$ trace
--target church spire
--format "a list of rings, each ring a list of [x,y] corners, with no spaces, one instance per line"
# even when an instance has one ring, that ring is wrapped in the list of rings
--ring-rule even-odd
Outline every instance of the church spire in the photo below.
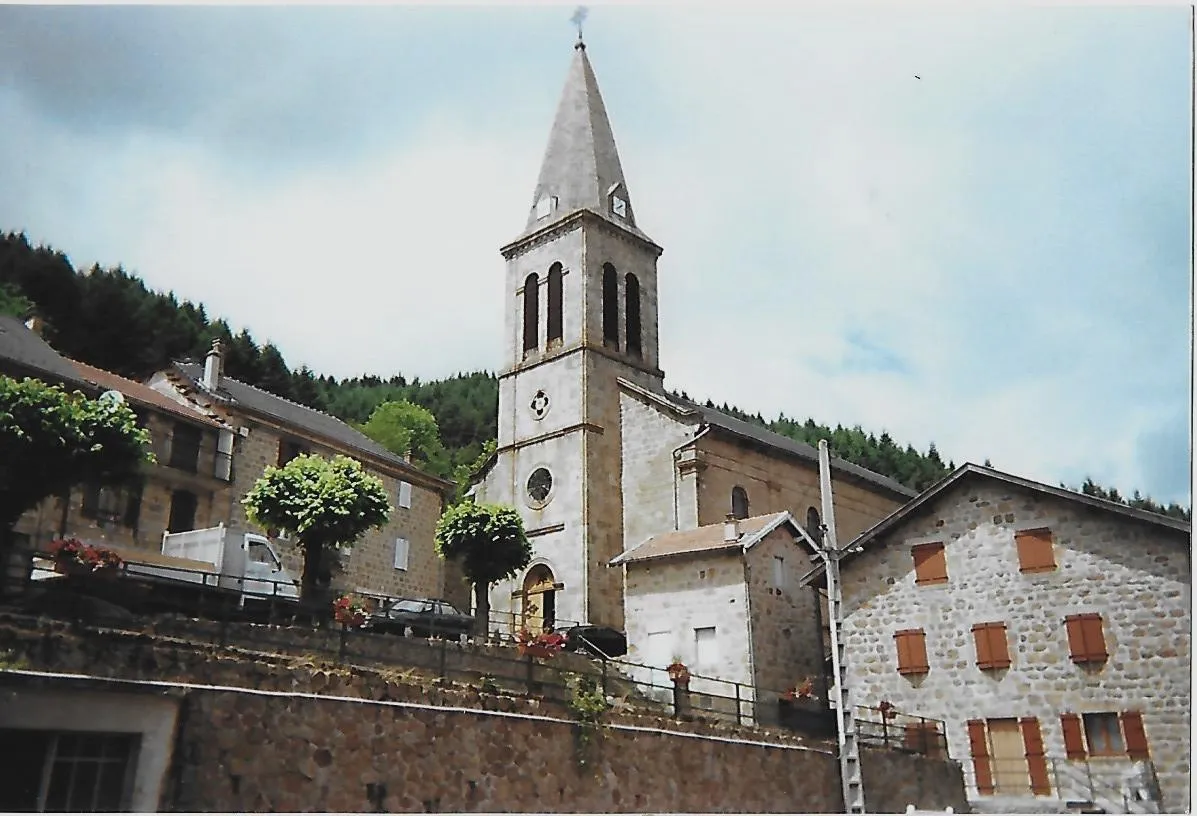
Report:
[[[590,64],[579,26],[579,37],[574,46],[574,54],[549,137],[540,172],[527,225],[528,230],[533,230],[580,209],[589,209],[638,233],[612,130],[593,70]]]

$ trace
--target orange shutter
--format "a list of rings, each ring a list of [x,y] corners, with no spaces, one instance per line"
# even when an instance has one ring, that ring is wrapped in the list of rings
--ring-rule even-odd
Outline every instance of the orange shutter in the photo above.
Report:
[[[1121,719],[1128,756],[1133,759],[1149,759],[1150,755],[1141,713],[1137,712],[1126,712],[1121,715]]]
[[[1020,722],[1031,785],[1031,791],[1036,795],[1049,795],[1051,791],[1046,758],[1039,724],[1036,718],[1022,718]]]
[[[976,660],[978,667],[983,669],[990,668],[992,659],[986,624],[976,624],[972,628],[976,653]]]
[[[910,657],[907,636],[904,632],[899,632],[894,635],[897,652],[898,666],[899,673],[907,673],[910,669]]]
[[[991,765],[987,743],[985,722],[981,720],[971,720],[967,723],[970,745],[970,749],[973,760],[975,776],[975,782],[978,793],[983,794],[992,794],[994,790]]]
[[[947,582],[948,578],[944,545],[937,542],[927,544],[915,545],[911,550],[916,572],[916,584]]]
[[[918,630],[911,633],[909,649],[912,666],[912,670],[916,672],[927,672],[929,667],[926,649],[925,634],[922,630]]]
[[[1103,661],[1109,658],[1105,642],[1102,619],[1100,615],[1092,614],[1083,617],[1081,624],[1083,630],[1088,661]]]
[[[1038,572],[1054,570],[1056,566],[1053,551],[1051,530],[1046,529],[1023,531],[1016,533],[1015,538],[1021,572]]]
[[[1062,714],[1061,721],[1067,759],[1086,759],[1086,752],[1081,720],[1080,716],[1076,714]]]
[[[988,632],[988,641],[991,664],[992,668],[1008,668],[1011,664],[1008,645],[1006,625],[1002,623],[990,624]]]

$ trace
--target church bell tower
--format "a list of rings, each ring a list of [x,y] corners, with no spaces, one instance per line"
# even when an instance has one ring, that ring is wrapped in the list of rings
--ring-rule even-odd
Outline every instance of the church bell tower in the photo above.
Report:
[[[504,363],[499,375],[498,449],[494,463],[475,493],[478,499],[517,507],[533,546],[534,558],[524,573],[491,589],[492,609],[513,613],[515,625],[538,631],[544,624],[562,625],[571,621],[623,628],[622,573],[606,564],[623,550],[619,378],[658,392],[664,376],[658,365],[657,260],[662,250],[638,227],[627,180],[623,173],[611,127],[585,47],[579,36],[550,134],[523,233],[500,250],[506,262]]]

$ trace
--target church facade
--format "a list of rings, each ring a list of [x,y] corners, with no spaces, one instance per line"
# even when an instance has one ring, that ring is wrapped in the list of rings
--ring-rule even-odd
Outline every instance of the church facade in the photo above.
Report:
[[[535,555],[521,575],[492,587],[491,607],[514,628],[587,623],[624,629],[623,574],[611,561],[655,535],[722,522],[729,513],[739,518],[782,511],[817,529],[819,496],[816,449],[680,398],[665,389],[658,342],[658,260],[663,250],[639,227],[607,114],[584,44],[579,40],[562,92],[524,231],[501,250],[506,263],[504,363],[499,375],[498,447],[473,490],[476,500],[510,505],[520,510]],[[887,478],[840,460],[833,460],[835,513],[840,541],[855,536],[910,499],[914,492]]]

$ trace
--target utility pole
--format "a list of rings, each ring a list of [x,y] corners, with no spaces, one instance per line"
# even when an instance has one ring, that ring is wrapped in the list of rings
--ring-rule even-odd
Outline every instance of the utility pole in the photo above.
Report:
[[[827,440],[820,440],[818,447],[821,503],[822,509],[822,534],[820,542],[812,542],[824,564],[828,595],[829,619],[834,686],[833,701],[835,705],[838,731],[840,767],[845,812],[849,814],[865,814],[865,805],[856,724],[853,709],[843,675],[845,653],[840,633],[843,616],[839,560],[844,554],[837,547],[831,484],[829,453]]]

